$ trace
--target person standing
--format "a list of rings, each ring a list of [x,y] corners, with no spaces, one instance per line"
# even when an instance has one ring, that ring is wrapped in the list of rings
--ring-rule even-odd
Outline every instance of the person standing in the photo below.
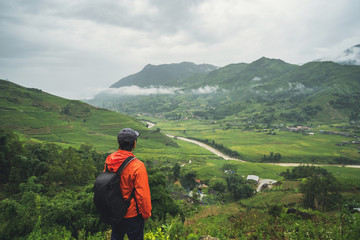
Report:
[[[111,240],[122,240],[127,233],[129,240],[143,240],[144,236],[144,223],[151,215],[152,206],[151,205],[151,198],[147,172],[144,163],[136,158],[134,158],[123,171],[121,175],[120,187],[124,198],[128,199],[135,187],[135,196],[131,200],[130,205],[126,214],[122,220],[117,224],[112,226],[112,231]],[[110,172],[116,172],[123,161],[127,158],[131,156],[135,157],[132,152],[135,148],[137,143],[137,139],[140,135],[138,132],[130,128],[123,128],[118,134],[117,138],[119,145],[119,149],[107,157],[105,162],[107,165]]]

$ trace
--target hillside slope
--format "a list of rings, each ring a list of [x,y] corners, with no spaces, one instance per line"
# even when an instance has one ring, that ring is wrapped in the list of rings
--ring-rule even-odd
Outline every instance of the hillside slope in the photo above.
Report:
[[[166,145],[176,145],[169,138],[158,132],[154,131],[150,131],[140,122],[132,117],[107,110],[95,107],[80,101],[69,100],[51,95],[38,89],[26,88],[4,80],[0,80],[0,127],[12,130],[33,141],[62,144],[65,145],[78,146],[85,143],[91,144],[102,150],[107,151],[112,150],[117,148],[116,136],[119,130],[126,127],[130,127],[138,130],[142,136],[142,140],[147,144],[140,144],[145,148],[149,148],[155,145],[160,147]]]

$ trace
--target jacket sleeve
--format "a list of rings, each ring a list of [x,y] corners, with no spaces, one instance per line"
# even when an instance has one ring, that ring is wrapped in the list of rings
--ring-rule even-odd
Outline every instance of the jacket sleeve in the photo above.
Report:
[[[136,189],[135,194],[140,213],[145,220],[149,218],[151,215],[152,206],[151,205],[151,198],[147,172],[144,163],[141,162],[136,170],[135,175],[134,184]]]

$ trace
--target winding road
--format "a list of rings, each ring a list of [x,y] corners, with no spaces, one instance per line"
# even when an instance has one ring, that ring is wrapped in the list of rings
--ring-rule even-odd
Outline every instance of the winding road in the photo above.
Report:
[[[165,135],[171,138],[179,139],[185,141],[195,144],[196,144],[206,149],[220,157],[221,157],[226,160],[233,160],[242,162],[246,162],[243,160],[242,160],[230,157],[213,148],[208,145],[198,141],[182,137],[175,136],[168,134]]]

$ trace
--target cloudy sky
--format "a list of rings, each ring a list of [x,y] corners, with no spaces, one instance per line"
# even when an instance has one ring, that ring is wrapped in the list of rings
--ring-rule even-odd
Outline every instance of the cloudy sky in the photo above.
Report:
[[[161,64],[188,61],[199,64],[208,63],[221,67],[233,63],[245,62],[249,63],[261,57],[278,58],[290,63],[300,64],[338,52],[360,43],[360,0],[354,0],[30,0],[0,0],[0,77],[27,87],[39,88],[52,94],[73,99],[89,98],[102,89],[108,87],[122,78],[139,71],[147,64]]]

